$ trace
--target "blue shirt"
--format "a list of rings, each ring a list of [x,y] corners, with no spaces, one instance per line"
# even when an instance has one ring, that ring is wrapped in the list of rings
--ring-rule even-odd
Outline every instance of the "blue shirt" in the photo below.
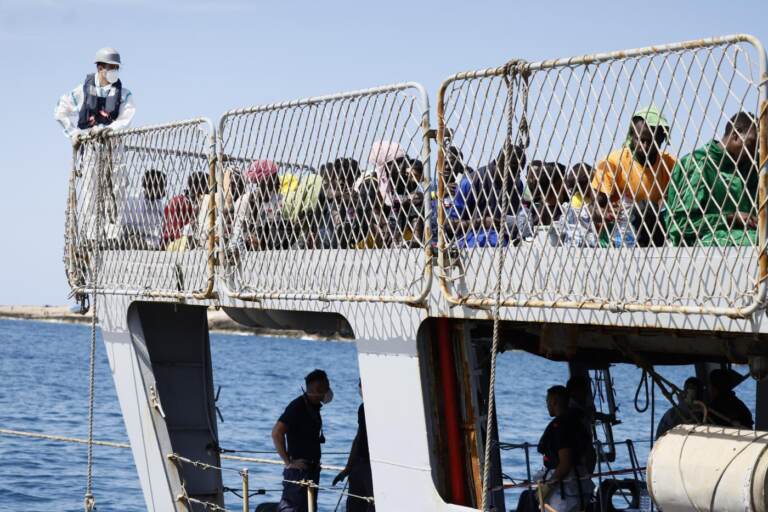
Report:
[[[449,211],[449,219],[467,221],[480,217],[491,217],[505,221],[508,214],[518,212],[522,190],[522,183],[519,179],[515,178],[513,190],[505,211],[501,212],[500,196],[493,179],[496,163],[492,162],[488,166],[482,167],[476,171],[470,171],[461,178],[451,204]],[[470,229],[456,241],[457,248],[473,247],[493,247],[499,245],[499,236],[495,229],[478,228],[480,229]],[[505,245],[510,241],[506,238],[502,243]]]

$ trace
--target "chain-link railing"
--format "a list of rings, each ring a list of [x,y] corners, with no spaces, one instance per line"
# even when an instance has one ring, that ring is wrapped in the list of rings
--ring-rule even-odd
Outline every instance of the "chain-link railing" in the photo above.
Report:
[[[427,295],[431,278],[429,232],[429,189],[428,100],[422,86],[409,83],[226,112],[220,122],[219,170],[221,215],[219,220],[221,272],[230,294],[240,299],[255,300],[263,298],[419,302]]]
[[[87,292],[96,288],[103,293],[177,297],[209,297],[213,293],[215,246],[215,156],[212,124],[204,119],[112,132],[107,131],[89,135],[74,150],[66,221],[65,262],[70,285],[75,292]]]
[[[619,52],[532,63],[514,61],[500,68],[456,74],[442,84],[438,98],[438,166],[440,285],[451,302],[479,306],[494,305],[500,283],[499,301],[505,306],[582,308],[635,311],[702,313],[747,316],[765,300],[766,160],[767,151],[766,55],[758,40],[748,36],[732,36]],[[497,273],[497,263],[503,252],[502,268]]]

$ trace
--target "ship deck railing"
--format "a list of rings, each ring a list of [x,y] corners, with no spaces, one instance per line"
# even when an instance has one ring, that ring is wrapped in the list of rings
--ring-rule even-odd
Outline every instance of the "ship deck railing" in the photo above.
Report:
[[[473,307],[557,308],[748,317],[766,305],[768,163],[768,76],[764,47],[752,36],[737,35],[602,54],[534,62],[515,59],[499,67],[454,74],[442,84],[437,96],[437,130],[431,129],[427,90],[413,82],[228,111],[215,123],[202,119],[89,135],[74,150],[67,214],[65,261],[71,287],[80,294],[92,291],[154,297],[393,302],[422,306],[439,296],[449,304]],[[758,128],[757,150],[741,158],[735,172],[696,182],[679,159],[721,137],[735,113],[751,113]],[[607,157],[627,150],[627,134],[637,114],[664,117],[666,136],[657,143],[663,164],[633,188],[625,170]],[[728,153],[716,169],[734,169]],[[747,227],[732,220],[744,213]]]

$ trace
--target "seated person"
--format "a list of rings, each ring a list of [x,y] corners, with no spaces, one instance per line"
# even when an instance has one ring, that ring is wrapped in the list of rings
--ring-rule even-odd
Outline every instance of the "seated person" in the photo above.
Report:
[[[423,245],[424,219],[424,201],[425,189],[423,183],[423,165],[420,160],[402,156],[389,164],[390,181],[393,185],[393,203],[392,216],[393,230],[397,237],[397,242],[404,242],[413,247],[419,247]]]
[[[703,410],[695,403],[703,401],[704,384],[697,377],[689,377],[684,384],[684,398],[680,402],[677,407],[670,407],[664,414],[659,422],[656,433],[656,440],[668,431],[677,426],[695,421],[696,424],[701,423]]]
[[[286,249],[290,247],[292,242],[292,226],[283,216],[284,209],[283,204],[284,198],[280,192],[281,186],[287,182],[278,175],[278,167],[275,163],[268,160],[258,160],[252,163],[245,176],[254,186],[254,190],[240,199],[249,201],[245,211],[252,213],[245,225],[245,231],[243,237],[245,248],[249,250],[263,250]]]
[[[450,213],[453,207],[453,200],[457,191],[458,185],[466,174],[474,171],[467,167],[464,162],[464,157],[461,151],[453,145],[449,145],[445,152],[445,156],[443,176],[443,187],[444,185],[442,208],[444,219],[449,222],[450,217]],[[431,235],[432,239],[431,242],[433,247],[437,247],[438,235],[438,200],[437,191],[433,189],[430,200],[432,207],[430,222]]]
[[[559,512],[568,512],[585,509],[590,500],[594,485],[589,477],[589,470],[583,465],[584,453],[588,448],[585,444],[584,427],[569,411],[569,397],[567,389],[563,386],[558,385],[550,388],[547,392],[547,407],[549,415],[553,418],[546,428],[538,444],[538,450],[543,456],[544,469],[535,476],[538,482],[538,495],[548,507]]]
[[[371,152],[367,162],[373,166],[379,186],[379,193],[383,202],[386,207],[391,207],[394,193],[394,186],[390,179],[389,167],[389,163],[405,156],[405,152],[399,143],[385,140],[381,140],[373,143],[371,147]]]
[[[164,208],[162,239],[162,247],[171,250],[185,250],[191,242],[185,228],[195,221],[204,197],[208,192],[208,175],[203,172],[194,172],[187,178],[187,186],[183,193],[173,197]]]
[[[450,224],[449,237],[453,238],[458,248],[475,247],[491,247],[509,243],[509,238],[499,239],[498,232],[510,216],[515,216],[520,206],[520,198],[523,188],[519,175],[521,170],[525,165],[525,155],[524,148],[514,145],[508,139],[494,161],[476,171],[468,172],[463,176],[457,188],[449,214]],[[506,173],[506,191],[502,190]],[[506,208],[502,212],[502,204],[506,204]]]
[[[560,205],[561,216],[557,224],[556,235],[562,245],[572,247],[599,247],[607,244],[607,237],[602,229],[602,210],[597,203],[594,191],[590,185],[593,173],[593,167],[586,163],[580,163],[573,166],[566,176],[565,186],[570,196],[568,201]],[[607,203],[606,198],[601,206],[605,207]],[[604,234],[604,241],[599,237]]]
[[[731,370],[715,369],[709,374],[710,388],[709,386],[710,402],[709,421],[716,425],[733,428],[753,429],[754,424],[752,414],[748,407],[736,396],[733,390],[740,382],[738,374]]]
[[[560,206],[567,198],[567,193],[564,183],[567,167],[559,162],[545,162],[538,160],[534,160],[528,166],[526,181],[530,204],[532,221],[534,225],[548,226],[559,219],[561,214]]]
[[[380,188],[376,175],[368,175],[362,181],[356,193],[356,203],[354,223],[351,229],[355,247],[359,249],[367,249],[391,247],[394,238],[389,221],[390,215],[390,209],[385,206],[380,195]]]
[[[122,203],[119,211],[120,245],[122,249],[133,250],[160,250],[163,224],[163,205],[166,193],[166,174],[153,168],[143,173],[141,195],[128,197]]]
[[[323,193],[323,177],[313,172],[306,171],[300,175],[295,176],[296,186],[290,189],[283,197],[282,208],[281,212],[284,219],[293,227],[293,242],[292,247],[298,249],[313,249],[322,247],[319,230],[323,222],[323,202],[321,201]]]
[[[667,191],[667,231],[670,242],[675,246],[748,246],[756,244],[758,171],[756,163],[757,139],[757,123],[753,113],[739,112],[730,119],[720,141],[714,139],[680,160],[673,170],[671,183]]]
[[[333,161],[322,165],[319,172],[323,179],[323,188],[320,200],[323,213],[323,220],[318,230],[322,246],[326,248],[349,248],[351,244],[352,227],[356,211],[354,199],[355,193],[353,186],[360,173],[359,165],[357,161],[351,158],[338,158]]]
[[[675,158],[661,149],[669,137],[670,125],[655,107],[650,106],[641,109],[633,115],[624,146],[610,153],[607,158],[597,163],[592,183],[599,201],[608,200],[608,210],[602,214],[607,220],[616,219],[611,234],[612,245],[620,247],[663,245],[662,231],[658,225],[659,214],[672,170],[675,164]]]
[[[224,198],[224,203],[222,209],[224,225],[224,231],[228,237],[230,237],[237,219],[242,220],[247,217],[236,215],[238,209],[238,205],[242,204],[239,199],[247,193],[246,183],[242,173],[238,168],[231,168],[224,171],[222,190]]]

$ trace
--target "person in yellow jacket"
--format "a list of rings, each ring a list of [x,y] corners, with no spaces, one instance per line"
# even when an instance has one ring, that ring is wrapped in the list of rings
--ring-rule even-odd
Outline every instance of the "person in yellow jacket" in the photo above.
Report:
[[[608,207],[603,214],[606,227],[612,226],[611,239],[614,246],[625,247],[660,245],[664,243],[663,230],[659,221],[660,213],[672,170],[676,162],[676,158],[662,149],[670,136],[670,125],[655,106],[647,106],[633,114],[624,145],[596,164],[592,184],[599,202],[607,201]]]

